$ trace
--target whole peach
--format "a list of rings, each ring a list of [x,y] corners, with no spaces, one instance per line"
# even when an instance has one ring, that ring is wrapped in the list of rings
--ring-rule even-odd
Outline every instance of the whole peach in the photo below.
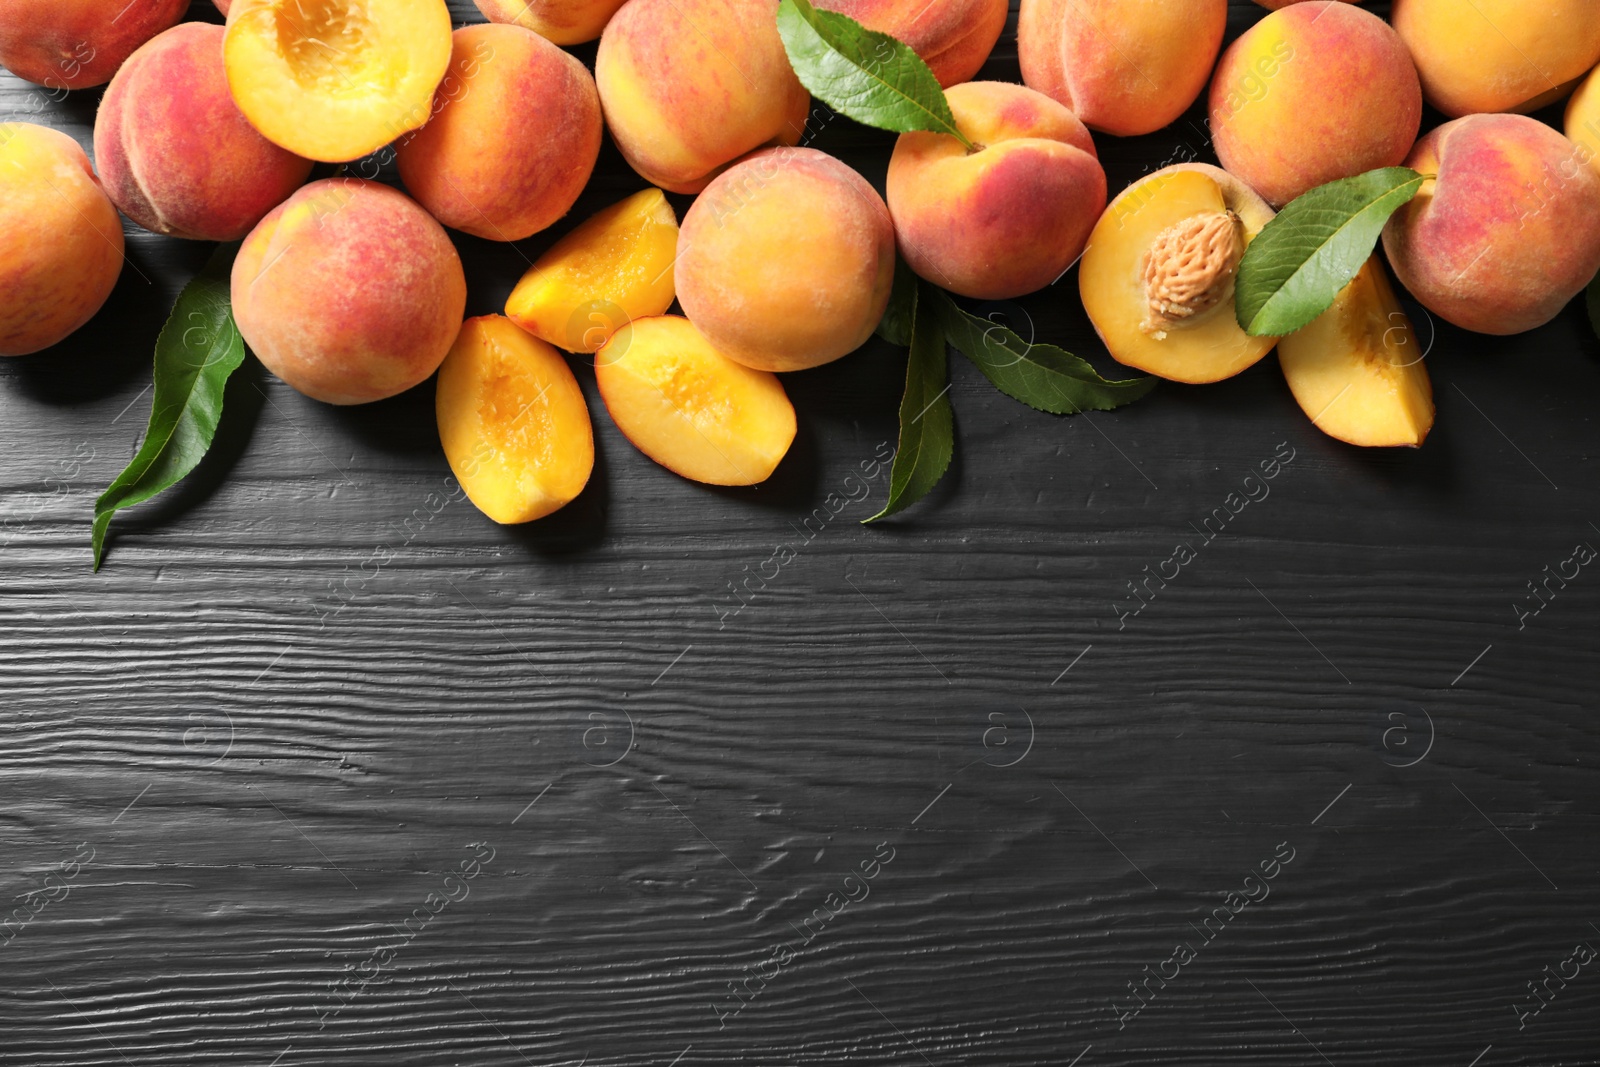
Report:
[[[1150,133],[1175,121],[1200,96],[1222,44],[1227,18],[1228,0],[1022,0],[1018,26],[1018,54],[1024,83],[1070,108],[1088,127],[1121,136]]]
[[[433,118],[397,146],[398,169],[410,193],[443,224],[490,240],[518,241],[546,228],[566,214],[587,183],[597,159],[602,139],[602,116],[593,78],[579,60],[534,32],[515,25],[486,24],[455,29],[451,67],[435,97]]]
[[[1223,54],[1210,89],[1210,123],[1216,150],[1224,168],[1242,178],[1274,205],[1282,205],[1317,185],[1402,162],[1415,141],[1421,123],[1422,95],[1417,73],[1404,44],[1386,22],[1362,8],[1328,0],[1307,0],[1268,14],[1244,34]]]
[[[717,177],[689,208],[682,226],[676,275],[678,296],[686,315],[720,352],[758,370],[789,371],[817,366],[851,353],[869,338],[886,309],[894,273],[895,237],[888,209],[873,188],[858,173],[828,154],[805,148],[772,148],[754,154]]]
[[[117,212],[95,178],[87,156],[73,139],[58,131],[31,124],[0,123],[0,356],[24,355],[54,345],[83,325],[101,308],[117,282],[123,263],[124,238]]]
[[[477,6],[484,16],[493,22],[519,25],[535,32],[556,44],[569,45],[590,41],[599,37],[605,26],[626,0],[476,0]]]
[[[915,273],[955,293],[981,299],[1007,299],[1033,292],[1055,281],[1079,256],[1107,201],[1107,184],[1088,130],[1067,108],[1041,93],[1009,82],[969,82],[954,87],[946,93],[959,130],[980,149],[970,154],[953,136],[923,132],[905,133],[898,139],[887,174],[887,200],[902,254]]]
[[[231,289],[234,316],[243,339],[273,373],[304,394],[332,404],[356,404],[382,399],[411,388],[432,374],[449,351],[461,327],[467,292],[461,262],[445,231],[417,203],[390,187],[350,177],[311,182],[266,216],[242,244],[233,268]]]
[[[870,29],[890,35],[911,47],[930,66],[941,85],[947,88],[974,78],[993,50],[1005,26],[1009,5],[1008,0],[951,0],[945,3],[930,3],[926,0],[818,0],[817,7],[847,15]]]
[[[178,22],[188,10],[190,0],[0,0],[0,64],[21,78],[51,88],[79,89],[105,84],[133,51],[157,34]]]
[[[796,144],[803,134],[811,99],[791,67],[776,25],[777,0],[629,0],[606,26],[596,56],[595,73],[607,125],[625,158],[646,180],[671,192],[697,192],[732,161],[765,144]]]
[[[1591,166],[1578,146],[1545,124],[1517,114],[1471,115],[1442,125],[1421,139],[1405,164],[1435,178],[1390,220],[1384,232],[1384,247],[1400,281],[1430,310],[1458,326],[1482,333],[1504,335],[1530,330],[1552,319],[1600,270],[1600,172]]]
[[[1308,0],[1254,0],[1257,4],[1270,10],[1277,10],[1295,3],[1306,2]],[[1363,3],[1365,0],[1344,0],[1344,2],[1355,3]]]
[[[101,102],[95,125],[95,148],[103,182],[114,203],[136,223],[156,233],[199,240],[231,241],[243,238],[266,213],[289,196],[309,175],[312,163],[274,145],[255,130],[236,107],[229,92],[222,57],[223,28],[196,22],[181,24],[157,36],[134,53],[114,77]]]
[[[1600,20],[1593,0],[1394,0],[1390,19],[1414,58],[1428,102],[1451,117],[1490,112],[1530,112],[1562,98],[1583,75],[1600,61]]]

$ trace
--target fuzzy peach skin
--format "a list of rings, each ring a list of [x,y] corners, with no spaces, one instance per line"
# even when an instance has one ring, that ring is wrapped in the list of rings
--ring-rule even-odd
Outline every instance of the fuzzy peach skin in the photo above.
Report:
[[[796,144],[802,137],[811,99],[794,74],[776,27],[777,0],[629,0],[608,24],[598,47],[595,72],[606,123],[625,158],[647,181],[671,192],[696,193],[732,161],[767,144]]]
[[[679,302],[688,318],[726,356],[760,371],[793,371],[817,366],[847,355],[866,341],[882,318],[892,286],[896,245],[890,213],[878,194],[858,173],[833,157],[813,149],[781,147],[755,153],[714,180],[688,210],[680,233],[676,279]]]
[[[1295,3],[1306,2],[1308,0],[1254,0],[1257,4],[1270,10],[1277,10]],[[1344,2],[1355,3],[1363,3],[1365,0],[1344,0]]]
[[[1596,166],[1600,166],[1600,67],[1588,76],[1572,97],[1566,110],[1564,119],[1566,135],[1578,145]]]
[[[1008,299],[1041,289],[1055,280],[1078,258],[1107,201],[1107,183],[1089,132],[1067,108],[1041,93],[1012,83],[969,82],[946,91],[958,129],[981,149],[971,154],[952,136],[925,132],[903,133],[897,142],[887,173],[887,201],[903,257],[917,274],[960,295],[982,299]]]
[[[157,34],[177,23],[189,8],[189,0],[0,0],[0,64],[21,78],[51,88],[79,89],[107,83],[129,55]]]
[[[581,62],[538,34],[515,25],[481,24],[456,29],[451,67],[436,95],[434,118],[396,146],[398,167],[408,191],[443,224],[483,238],[502,241],[521,240],[550,226],[567,213],[589,180],[600,150],[603,124],[598,94],[591,75]]]
[[[83,325],[101,308],[117,282],[123,263],[124,239],[117,211],[98,184],[86,155],[74,140],[61,132],[32,124],[0,123],[0,356],[25,355],[54,345]]]
[[[595,40],[625,0],[475,0],[479,11],[492,22],[518,25],[535,32],[556,44],[569,45]]]
[[[1412,53],[1428,102],[1450,117],[1492,112],[1530,112],[1561,99],[1583,75],[1600,61],[1600,12],[1591,0],[1394,0],[1390,20]]]
[[[444,359],[460,330],[467,295],[462,265],[445,231],[416,203],[395,189],[359,179],[337,178],[308,184],[268,215],[244,241],[232,270],[232,308],[241,335],[267,368],[300,392],[331,404],[358,404],[393,396],[427,379]]]
[[[1405,164],[1426,175],[1436,175],[1409,204],[1396,213],[1384,231],[1384,248],[1400,281],[1428,309],[1456,325],[1481,333],[1509,336],[1548,323],[1600,270],[1600,172],[1588,164],[1582,151],[1559,132],[1529,117],[1498,114],[1469,116],[1444,124],[1423,137]]]
[[[1227,19],[1228,0],[1021,0],[1018,28],[1018,55],[1025,84],[1058,100],[1091,128],[1123,137],[1149,133],[1171,124],[1200,96],[1221,47]]]
[[[226,17],[229,13],[231,0],[212,0],[215,7]]]
[[[849,16],[872,30],[885,33],[907,44],[929,65],[942,86],[947,88],[974,78],[993,50],[1005,26],[1009,7],[1008,0],[950,0],[938,4],[923,0],[818,0],[815,6]]]
[[[1277,206],[1321,184],[1381,167],[1399,165],[1415,141],[1421,123],[1422,95],[1417,73],[1404,44],[1386,22],[1366,10],[1331,0],[1310,0],[1268,14],[1225,51],[1213,79],[1210,94],[1210,123],[1216,151],[1223,165]]]
[[[263,216],[305,182],[313,164],[270,143],[253,128],[232,101],[222,63],[223,28],[193,21],[169,29],[139,49],[118,72],[103,97],[94,127],[95,151],[104,185],[115,204],[139,225],[160,234],[207,241],[233,241],[244,237]]]

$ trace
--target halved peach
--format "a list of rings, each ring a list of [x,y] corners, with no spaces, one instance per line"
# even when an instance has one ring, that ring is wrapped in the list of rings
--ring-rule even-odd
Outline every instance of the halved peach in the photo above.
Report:
[[[1277,339],[1248,336],[1236,320],[1233,295],[1237,267],[1245,248],[1275,214],[1265,201],[1241,181],[1215,166],[1193,163],[1163,168],[1134,183],[1110,204],[1092,233],[1080,266],[1080,292],[1085,309],[1112,356],[1121,363],[1167,379],[1189,383],[1210,383],[1240,373],[1271,351]]]
[[[769,477],[788,450],[797,429],[794,410],[775,374],[750,368],[720,353],[687,318],[661,316],[636,320],[615,333],[596,355],[596,376],[605,405],[619,428],[648,458],[689,479],[715,485],[753,485]]]
[[[451,16],[444,0],[233,0],[223,48],[230,90],[242,113],[266,138],[302,157],[334,163],[355,160],[426,124],[431,115],[435,91],[446,74],[452,54]]]
[[[505,315],[536,337],[572,352],[595,352],[627,321],[664,314],[675,299],[674,270],[679,230],[675,212],[660,190],[651,187],[597,213],[555,243],[525,274],[508,298]]]
[[[1296,400],[1317,427],[1336,439],[1366,447],[1420,446],[1431,428],[1435,414],[1430,379],[1411,322],[1402,310],[1381,261],[1375,254],[1337,297],[1332,307],[1307,326],[1278,340],[1279,362]]]
[[[584,397],[565,359],[550,345],[533,337],[502,316],[484,316],[467,320],[439,370],[436,395],[436,414],[439,433],[449,464],[470,500],[488,517],[501,524],[525,523],[549,515],[578,496],[589,480],[595,459],[592,427]]]

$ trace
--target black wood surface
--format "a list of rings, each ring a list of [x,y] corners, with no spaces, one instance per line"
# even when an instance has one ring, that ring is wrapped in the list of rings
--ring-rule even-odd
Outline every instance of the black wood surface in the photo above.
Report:
[[[1599,536],[1600,349],[1576,305],[1550,326],[1517,339],[1479,339],[1418,315],[1439,406],[1438,427],[1421,451],[1361,452],[1324,438],[1296,408],[1272,359],[1219,386],[1167,386],[1124,412],[1058,420],[1002,398],[968,365],[953,366],[959,454],[947,482],[901,522],[859,527],[882,503],[903,355],[881,345],[786,381],[802,423],[794,451],[767,486],[731,492],[683,482],[638,455],[614,429],[583,366],[600,451],[594,483],[566,512],[527,528],[497,528],[453,493],[432,421],[432,387],[354,411],[309,402],[249,362],[231,386],[219,446],[182,489],[119,520],[105,571],[89,573],[90,503],[133,453],[147,412],[150,348],[171,298],[208,251],[130,231],[129,268],[105,313],[58,350],[1,364],[0,896],[24,918],[0,932],[0,1063],[42,1067],[839,1064],[1501,1067],[1600,1063],[1600,848],[1600,731],[1594,723],[1600,573],[1586,567],[1539,610],[1529,588]],[[1068,276],[1050,291],[992,311],[1106,365]],[[1170,158],[1209,158],[1198,111],[1160,136],[1099,142],[1115,189]],[[552,233],[508,248],[461,237],[475,313],[493,312]],[[0,80],[0,116],[37,115],[88,142],[96,93],[55,103],[10,77]],[[881,183],[890,139],[837,118],[815,140]],[[1274,455],[1293,459],[1211,540],[1196,529]],[[610,147],[575,219],[641,186]],[[1199,553],[1140,610],[1130,589],[1182,542]],[[985,74],[1017,78],[1010,32]],[[1233,35],[1260,14],[1237,3]]]

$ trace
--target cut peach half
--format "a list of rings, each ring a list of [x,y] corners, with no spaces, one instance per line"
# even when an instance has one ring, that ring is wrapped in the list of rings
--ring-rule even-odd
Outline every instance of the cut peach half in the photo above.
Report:
[[[452,52],[451,17],[444,0],[233,0],[223,47],[231,95],[245,116],[266,138],[302,157],[334,163],[359,159],[424,124],[430,119],[434,95],[448,68]]]
[[[525,523],[549,515],[577,497],[589,480],[595,460],[592,427],[584,397],[565,359],[551,345],[530,336],[504,317],[486,316],[467,320],[438,373],[436,412],[439,433],[449,464],[469,499],[488,517],[501,524]]]
[[[675,298],[674,267],[680,227],[673,209],[660,190],[651,187],[595,214],[554,244],[525,274],[508,298],[505,315],[536,337],[572,352],[595,352],[628,321],[665,314]]]
[[[596,377],[608,411],[619,428],[644,455],[685,478],[714,485],[753,485],[768,478],[789,449],[796,431],[795,412],[775,374],[741,365],[718,351],[689,320],[674,315],[639,319],[617,331],[596,354]]]
[[[1080,292],[1085,309],[1111,355],[1121,363],[1167,379],[1188,383],[1211,383],[1240,373],[1271,351],[1277,339],[1248,336],[1236,320],[1233,295],[1238,264],[1247,245],[1275,214],[1265,201],[1242,182],[1218,168],[1203,164],[1180,164],[1154,172],[1123,191],[1107,208],[1091,235],[1080,265]]]
[[[1365,447],[1420,446],[1432,427],[1435,412],[1429,375],[1412,324],[1401,308],[1381,261],[1374,255],[1340,293],[1331,308],[1307,326],[1279,340],[1279,362],[1297,402],[1318,428],[1338,440]]]

